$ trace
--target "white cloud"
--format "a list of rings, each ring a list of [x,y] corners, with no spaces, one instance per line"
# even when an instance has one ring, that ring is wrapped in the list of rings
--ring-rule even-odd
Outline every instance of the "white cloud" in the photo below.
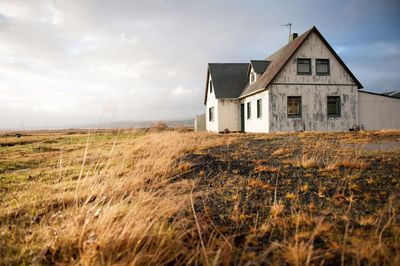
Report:
[[[0,128],[18,126],[20,116],[27,125],[39,126],[43,123],[56,126],[63,122],[79,124],[108,119],[135,120],[189,118],[203,111],[203,88],[207,62],[246,62],[251,59],[261,59],[287,42],[287,30],[279,26],[288,20],[294,20],[294,31],[301,32],[316,24],[323,34],[336,41],[339,52],[344,55],[352,70],[366,87],[399,84],[398,74],[389,70],[399,68],[399,36],[391,33],[385,40],[381,33],[389,30],[382,26],[391,26],[394,19],[384,15],[386,22],[373,32],[371,28],[378,24],[373,11],[377,5],[382,18],[385,8],[383,3],[363,5],[359,0],[355,0],[347,7],[342,0],[333,4],[322,4],[313,0],[309,3],[283,1],[279,4],[263,0],[255,0],[251,3],[233,0],[210,1],[121,0],[117,2],[105,0],[36,0],[0,0]],[[360,12],[350,19],[345,17],[338,20],[337,14],[346,14],[359,7]],[[366,31],[352,37],[361,24]],[[376,39],[365,41],[359,38],[374,35]],[[380,54],[372,59],[376,62],[367,64],[371,54]],[[309,10],[317,15],[310,21]]]

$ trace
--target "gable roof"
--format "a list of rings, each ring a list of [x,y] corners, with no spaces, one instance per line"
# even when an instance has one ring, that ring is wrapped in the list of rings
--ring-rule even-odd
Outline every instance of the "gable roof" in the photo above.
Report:
[[[265,59],[271,62],[266,70],[258,80],[254,83],[250,85],[247,85],[240,96],[243,97],[251,95],[264,90],[280,72],[285,66],[300,47],[308,37],[313,32],[321,39],[326,46],[331,52],[357,85],[359,89],[364,88],[361,84],[352,73],[318,30],[315,26],[309,30],[304,33],[282,48],[270,56]]]
[[[258,74],[263,74],[268,67],[270,65],[271,61],[263,60],[251,60],[250,63],[253,68],[254,72]]]
[[[211,75],[215,96],[217,99],[224,98],[238,98],[246,85],[248,81],[248,73],[249,63],[208,63],[208,73]],[[209,79],[209,75],[207,75],[206,91],[205,98],[205,104],[206,104],[208,92],[207,91]]]

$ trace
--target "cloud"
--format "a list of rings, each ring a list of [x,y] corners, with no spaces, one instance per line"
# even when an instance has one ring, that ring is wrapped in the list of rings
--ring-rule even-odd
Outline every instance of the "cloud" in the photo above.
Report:
[[[287,42],[287,29],[280,26],[288,21],[294,22],[293,30],[301,33],[315,24],[336,49],[366,88],[372,90],[397,87],[400,82],[396,70],[400,68],[400,37],[396,34],[399,23],[399,4],[395,1],[335,1],[321,3],[315,0],[304,2],[282,1],[278,3],[264,0],[241,1],[237,0],[206,1],[160,0],[123,0],[116,2],[105,0],[73,0],[69,1],[53,0],[24,1],[2,0],[0,7],[0,128],[19,126],[20,116],[26,125],[35,126],[70,124],[82,124],[102,120],[136,120],[189,118],[203,111],[203,94],[207,62],[247,62],[251,59],[263,59]]]

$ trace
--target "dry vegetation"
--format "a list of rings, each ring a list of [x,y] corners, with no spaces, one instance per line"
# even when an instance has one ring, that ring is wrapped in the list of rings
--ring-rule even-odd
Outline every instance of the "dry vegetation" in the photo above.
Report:
[[[360,144],[388,141],[400,143],[400,131],[390,131],[349,133],[310,133],[254,135],[250,134],[235,134],[221,135],[165,130],[158,128],[149,132],[135,131],[83,134],[36,134],[18,139],[0,137],[0,264],[135,264],[188,264],[223,265],[240,264],[341,265],[400,265],[400,149],[365,151]]]

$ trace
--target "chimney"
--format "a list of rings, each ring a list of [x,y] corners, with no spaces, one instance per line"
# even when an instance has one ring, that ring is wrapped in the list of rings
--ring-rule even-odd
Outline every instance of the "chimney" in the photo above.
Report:
[[[290,43],[295,39],[298,37],[298,33],[292,33],[289,37],[289,43]]]

